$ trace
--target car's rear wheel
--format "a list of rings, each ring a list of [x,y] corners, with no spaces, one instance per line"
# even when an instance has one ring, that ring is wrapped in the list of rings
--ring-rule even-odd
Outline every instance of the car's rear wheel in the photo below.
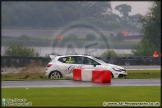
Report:
[[[57,71],[54,71],[50,73],[49,78],[53,79],[56,78],[62,78],[62,74],[61,73]]]

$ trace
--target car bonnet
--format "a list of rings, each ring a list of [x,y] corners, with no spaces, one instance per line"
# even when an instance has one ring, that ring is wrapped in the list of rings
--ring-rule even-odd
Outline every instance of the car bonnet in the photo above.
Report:
[[[125,69],[123,67],[116,65],[108,63],[105,65],[116,68]]]

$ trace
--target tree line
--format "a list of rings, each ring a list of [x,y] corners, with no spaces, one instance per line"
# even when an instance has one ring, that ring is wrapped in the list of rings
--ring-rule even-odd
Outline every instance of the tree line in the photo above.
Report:
[[[98,20],[108,22],[113,22],[111,21],[117,22],[123,25],[133,24],[133,21],[137,22],[138,19],[139,21],[138,23],[141,24],[142,29],[141,30],[142,35],[142,39],[136,47],[134,47],[132,51],[133,55],[140,56],[152,56],[153,52],[156,51],[161,55],[161,5],[160,1],[151,1],[152,5],[151,6],[148,10],[147,14],[141,17],[140,15],[129,16],[129,12],[131,11],[131,6],[123,4],[119,5],[114,8],[119,11],[121,11],[120,12],[122,16],[117,15],[112,13],[111,10],[111,6],[110,2],[77,2],[37,2],[31,1],[33,2],[2,2],[2,28],[5,26],[10,26],[29,27],[27,26],[34,27],[45,26],[52,27],[59,27],[64,25],[70,22],[75,20],[79,20],[90,17],[96,20]],[[140,16],[140,21],[139,18],[139,16]]]
[[[105,1],[101,2],[93,1],[66,1],[62,2],[58,1],[45,1],[47,2],[41,1],[38,2],[34,1],[3,1],[2,4],[2,28],[7,26],[22,27],[49,27],[58,28],[63,26],[71,22],[76,21],[89,20],[89,19],[96,23],[100,23],[100,26],[103,26],[104,24],[111,25],[106,27],[110,27],[114,24],[116,24],[117,25],[113,27],[115,28],[120,27],[128,25],[132,25],[136,23],[137,21],[141,16],[140,14],[133,15],[129,15],[129,12],[131,12],[131,6],[124,4],[119,5],[114,8],[120,12],[122,16],[112,13],[111,2]]]
[[[138,21],[141,23],[142,27],[141,32],[143,36],[142,40],[139,43],[132,51],[134,54],[138,56],[143,55],[148,56],[152,56],[153,52],[156,51],[158,52],[159,56],[162,54],[161,51],[161,2],[159,1],[151,1],[152,4],[145,16],[141,16],[143,17]]]

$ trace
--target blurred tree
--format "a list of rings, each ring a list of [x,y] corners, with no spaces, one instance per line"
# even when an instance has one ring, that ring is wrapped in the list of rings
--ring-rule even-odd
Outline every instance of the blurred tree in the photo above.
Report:
[[[105,15],[110,14],[111,14],[112,8],[111,9],[111,4],[108,2],[89,2],[89,7],[90,5],[89,10],[90,12],[93,17],[97,19],[104,19]]]
[[[122,22],[123,24],[127,24],[127,23],[129,19],[128,20],[129,12],[131,12],[132,7],[130,5],[124,4],[122,4],[117,6],[116,5],[115,10],[117,10],[121,13],[119,14],[123,14],[122,15],[121,19],[122,17]]]
[[[7,46],[4,47],[3,54],[5,56],[23,56],[38,57],[40,55],[38,51],[34,50],[34,48],[28,47],[23,45],[23,44],[16,41],[8,41],[8,42]]]
[[[119,55],[113,50],[108,50],[106,51],[99,56],[102,58],[113,57],[117,57]]]
[[[30,41],[30,37],[28,35],[24,34],[20,36],[19,35],[18,39],[28,41]]]
[[[59,1],[41,1],[39,2],[35,1],[29,2],[31,1],[18,1],[20,2],[14,1],[3,1],[2,4],[2,29],[5,25],[6,28],[7,26],[14,27],[30,27],[35,28],[50,27],[58,29],[56,28],[62,27],[69,23],[71,23],[75,21],[83,21],[83,19],[89,18],[93,18],[91,23],[96,22],[94,23],[98,25],[96,26],[100,26],[105,29],[116,28],[120,28],[118,23],[117,25],[116,21],[118,21],[119,22],[121,18],[116,14],[112,14],[112,12],[111,3],[106,1],[107,2],[93,1],[63,1],[65,2]]]
[[[142,16],[141,14],[134,14],[136,15],[131,15],[127,18],[129,18],[129,24],[135,24],[136,25]]]
[[[105,19],[105,21],[112,21],[119,22],[120,20],[120,16],[116,14],[112,13],[114,14],[108,15],[107,16]]]
[[[114,8],[119,11],[121,15],[122,14],[124,16],[128,16],[130,14],[127,12],[131,12],[131,8],[133,8],[129,5],[125,4],[122,4],[118,5]]]
[[[133,49],[132,51],[134,55],[153,56],[152,55],[154,51],[156,51],[160,53],[161,53],[160,46],[161,48],[161,5],[160,1],[151,1],[152,5],[149,9],[149,10],[145,16],[142,16],[141,20],[138,22],[142,24],[142,28],[141,32],[143,35],[143,37],[141,41],[138,45],[138,46]]]

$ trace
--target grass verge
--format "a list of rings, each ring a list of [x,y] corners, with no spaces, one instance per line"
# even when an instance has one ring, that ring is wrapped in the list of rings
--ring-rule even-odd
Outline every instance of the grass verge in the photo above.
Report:
[[[45,76],[45,72],[25,72],[15,73],[11,72],[13,73],[1,74],[1,80],[4,81],[17,81],[32,80],[70,80],[73,78],[66,78],[54,79],[46,78]]]
[[[161,70],[127,70],[128,76],[128,78],[133,79],[150,79],[157,78],[161,78]]]
[[[45,72],[41,72],[35,71],[37,72],[25,71],[27,72],[13,73],[1,74],[1,80],[3,81],[7,81],[22,80],[52,80],[50,79],[45,77]],[[128,77],[126,78],[133,79],[147,79],[160,78],[161,75],[160,74],[161,70],[130,70],[126,71],[128,72]],[[70,80],[73,78],[63,78],[61,79],[52,79],[55,80]]]
[[[114,87],[72,87],[52,88],[27,88],[29,89],[23,88],[2,88],[2,98],[8,98],[12,99],[16,98],[20,99],[25,98],[27,103],[28,102],[32,102],[32,106],[103,106],[103,102],[127,102],[161,102],[160,96],[160,86],[134,86],[136,87],[130,86],[123,86],[125,87],[119,86],[121,87],[118,86]]]

